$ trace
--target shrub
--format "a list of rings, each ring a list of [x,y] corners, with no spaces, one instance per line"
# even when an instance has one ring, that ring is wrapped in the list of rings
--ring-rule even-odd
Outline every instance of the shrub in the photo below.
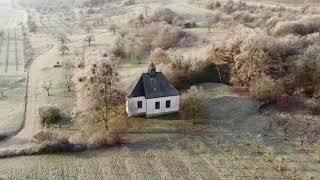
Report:
[[[152,51],[151,50],[150,58],[151,60],[155,65],[166,64],[170,63],[170,58],[167,52],[160,48],[157,48]]]
[[[135,0],[123,0],[122,3],[123,6],[127,6],[134,5],[135,4]]]
[[[157,10],[156,10],[151,17],[151,21],[155,22],[164,21],[168,23],[168,24],[172,24],[173,20],[177,15],[177,14],[170,9],[166,8],[161,8]]]
[[[185,89],[189,88],[193,85],[209,82],[216,82],[225,83],[229,84],[230,74],[229,75],[230,69],[230,65],[218,65],[208,61],[190,57],[185,57],[181,55],[171,54],[170,57],[170,62],[167,64],[163,64],[162,68],[166,76],[174,86],[178,89]]]
[[[48,106],[46,107],[40,107],[39,110],[40,120],[42,125],[47,125],[52,124],[57,122],[61,117],[60,109],[59,109],[55,107]]]
[[[320,115],[320,102],[318,102],[313,104],[312,104],[310,108],[311,114],[316,115]]]
[[[116,113],[110,114],[111,118],[111,119],[108,124],[109,128],[108,136],[110,137],[110,143],[113,144],[120,144],[126,141],[126,136],[128,135],[129,123],[128,119],[124,106],[122,106],[117,109],[119,111]]]
[[[190,119],[194,119],[205,116],[207,112],[207,99],[205,95],[205,94],[201,88],[197,88],[196,86],[192,86],[188,91],[181,96],[181,113],[184,118]]]
[[[174,17],[174,19],[172,21],[172,25],[183,27],[184,27],[185,23],[186,23],[184,19],[182,17],[178,16]]]
[[[262,79],[258,79],[253,82],[250,86],[250,91],[253,95],[255,97],[259,100],[272,100],[280,96],[284,93],[284,86],[279,83],[273,80],[270,77],[264,76],[263,75]]]
[[[278,18],[280,17],[274,16],[270,18],[265,22],[265,26],[269,29],[267,30],[270,30],[282,19]]]
[[[280,36],[282,36],[290,34],[302,35],[302,36],[313,33],[318,32],[320,32],[320,16],[307,16],[309,17],[304,17],[298,20],[292,21],[282,21],[277,23],[275,27],[271,31],[273,35]]]
[[[238,11],[233,14],[233,19],[238,22],[245,24],[246,23],[250,23],[254,21],[255,19],[250,13],[241,11]]]
[[[40,131],[33,135],[33,141],[35,141],[37,143],[49,143],[65,144],[69,144],[69,142],[68,137],[65,136],[60,134],[45,130],[40,130]]]
[[[126,55],[124,44],[123,42],[119,37],[116,41],[114,46],[111,51],[114,56],[123,58],[127,56]]]
[[[320,59],[319,52],[320,52],[320,48],[319,47],[309,46],[306,50],[304,54],[301,62],[297,63],[296,67],[294,71],[294,78],[295,78],[294,82],[297,88],[299,88],[303,90],[304,95],[311,97],[313,96],[316,97],[319,92],[320,82],[320,63],[314,60],[316,59]]]
[[[97,131],[99,132],[96,132],[90,135],[90,136],[87,143],[90,147],[93,147],[102,145],[106,145],[110,144],[110,137],[109,139],[105,132],[101,131]]]
[[[240,48],[240,52],[236,55],[235,60],[235,65],[232,70],[232,84],[248,87],[249,84],[265,75],[270,76],[271,79],[279,79],[285,76],[288,72],[290,63],[288,61],[288,57],[294,54],[293,53],[288,45],[268,35],[263,32],[256,32],[255,34],[251,35],[245,40],[241,43]]]
[[[221,7],[221,3],[218,1],[210,1],[212,2],[208,2],[208,4],[206,6],[207,9],[213,10]]]
[[[154,48],[159,48],[168,49],[177,45],[180,41],[180,39],[181,39],[187,35],[187,33],[186,33],[180,29],[180,28],[169,25],[165,25],[160,29],[158,33],[154,38],[152,44]]]
[[[235,59],[236,52],[227,49],[223,47],[212,47],[208,52],[208,61],[218,64],[234,63],[234,57]]]

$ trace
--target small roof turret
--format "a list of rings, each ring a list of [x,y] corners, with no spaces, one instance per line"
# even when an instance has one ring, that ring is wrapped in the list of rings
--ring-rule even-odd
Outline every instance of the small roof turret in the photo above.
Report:
[[[150,76],[154,77],[156,74],[156,67],[152,61],[151,64],[149,66],[148,72]]]

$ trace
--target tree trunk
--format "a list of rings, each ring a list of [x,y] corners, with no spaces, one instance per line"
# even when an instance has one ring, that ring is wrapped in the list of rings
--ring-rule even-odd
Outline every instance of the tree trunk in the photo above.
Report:
[[[219,67],[218,68],[217,64],[215,64],[216,68],[217,69],[220,81],[220,83],[222,83],[222,79]]]

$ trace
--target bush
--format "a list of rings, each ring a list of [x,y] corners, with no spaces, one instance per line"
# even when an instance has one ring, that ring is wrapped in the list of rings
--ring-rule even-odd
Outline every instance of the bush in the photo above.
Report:
[[[291,55],[294,55],[295,52],[292,52],[291,47],[285,43],[276,39],[273,37],[268,35],[264,32],[257,32],[251,35],[241,43],[240,48],[238,54],[234,57],[235,62],[232,71],[232,83],[239,86],[248,87],[251,82],[257,79],[262,78],[262,76],[270,76],[271,79],[278,79],[282,78],[289,73],[289,66],[292,65],[288,62]]]
[[[33,141],[35,141],[37,143],[49,143],[65,144],[69,144],[69,142],[68,137],[65,136],[60,134],[45,130],[42,130],[33,135]]]
[[[152,51],[151,50],[150,58],[151,60],[155,65],[166,64],[170,63],[170,58],[167,52],[160,48],[157,48]]]
[[[157,10],[156,10],[151,17],[151,19],[150,20],[154,22],[159,22],[164,21],[168,23],[168,24],[172,24],[172,23],[174,19],[177,15],[177,14],[170,9],[166,8],[161,8]]]
[[[284,88],[282,84],[277,82],[276,82],[268,77],[263,76],[262,79],[258,79],[251,84],[250,87],[250,91],[254,97],[258,99],[259,100],[267,101],[268,100],[273,100],[280,96],[284,93]]]
[[[213,10],[221,7],[221,3],[218,1],[213,1],[209,2],[206,6],[207,9]]]
[[[123,1],[122,2],[122,6],[127,6],[134,5],[135,4],[135,0],[125,0]]]
[[[174,17],[174,19],[172,21],[172,25],[183,27],[185,26],[186,22],[182,17],[178,16]]]
[[[316,102],[312,104],[310,108],[310,111],[312,115],[320,115],[320,102]]]
[[[180,28],[169,25],[164,25],[159,31],[154,38],[152,44],[154,48],[158,48],[169,49],[169,48],[177,46],[181,39],[187,36],[187,33],[181,30]]]
[[[195,86],[192,86],[188,91],[181,96],[181,114],[184,118],[191,119],[196,119],[202,117],[204,117],[207,113],[207,108],[208,104],[207,99],[202,89]]]
[[[250,23],[254,21],[255,19],[255,17],[250,14],[251,13],[240,11],[238,11],[233,14],[233,18],[234,20],[243,24]]]
[[[197,59],[198,58],[185,57],[181,55],[171,54],[169,63],[161,65],[166,76],[173,85],[178,89],[185,89],[189,88],[193,85],[209,82],[216,82],[229,84],[230,74],[229,75],[230,69],[230,65],[218,65],[213,63],[209,61]]]
[[[278,36],[282,36],[290,34],[301,35],[303,36],[309,34],[317,32],[320,32],[320,16],[307,16],[309,17],[305,17],[298,20],[292,21],[286,21],[278,22],[275,27],[271,30],[272,34]]]
[[[114,46],[111,51],[114,56],[122,58],[126,57],[126,54],[124,44],[119,37],[116,41],[115,45]]]
[[[40,107],[39,109],[40,121],[42,125],[49,125],[57,122],[61,117],[60,109],[59,109],[55,107],[48,106],[46,107]]]
[[[99,131],[100,132],[96,132],[90,135],[90,136],[87,143],[90,147],[93,147],[102,145],[106,145],[110,144],[110,137],[109,139],[105,132]]]

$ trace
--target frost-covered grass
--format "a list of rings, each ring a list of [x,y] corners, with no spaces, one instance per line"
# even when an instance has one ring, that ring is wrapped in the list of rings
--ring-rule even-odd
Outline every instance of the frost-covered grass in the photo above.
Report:
[[[256,177],[260,179],[290,179],[294,174],[301,178],[320,177],[320,164],[315,162],[314,154],[314,147],[309,144],[305,146],[305,150],[300,150],[297,139],[293,138],[286,142],[281,140],[281,132],[276,128],[271,132],[264,131],[265,123],[264,118],[256,113],[255,108],[256,103],[244,98],[239,97],[229,88],[223,85],[215,84],[204,84],[204,89],[210,93],[210,124],[204,128],[192,133],[178,133],[173,130],[174,124],[179,125],[177,120],[158,122],[158,119],[145,120],[143,129],[131,134],[131,142],[127,144],[93,151],[69,154],[41,155],[37,156],[0,159],[0,165],[1,177],[6,178],[14,177],[21,178],[60,179],[65,178],[80,179],[112,179],[127,178],[138,179],[144,178],[151,179],[183,179],[187,178],[194,179],[204,178],[219,179],[250,179]],[[265,146],[272,148],[274,153],[272,161],[267,161],[264,155],[267,151],[266,147],[261,148],[261,154],[256,152],[255,147],[256,137],[260,132]],[[286,158],[285,171],[278,171],[277,159],[282,157]],[[156,127],[158,131],[153,132]],[[171,127],[171,132],[167,130]]]
[[[0,92],[3,92],[4,97],[0,97],[0,135],[7,135],[17,131],[24,119],[25,100],[26,84],[26,74],[23,67],[24,63],[21,38],[22,36],[21,31],[16,25],[12,24],[13,28],[9,28],[5,31],[4,35],[6,38],[0,46],[1,50],[0,57]],[[13,16],[8,19],[11,24],[14,20],[19,21],[16,19],[21,18],[14,12],[12,12]],[[0,17],[0,21],[6,19],[6,17]]]
[[[4,83],[3,84],[2,87],[0,84],[0,88],[4,88],[4,97],[0,97],[0,134],[8,134],[13,132],[17,130],[20,126],[23,120],[24,109],[25,101],[25,87],[26,89],[25,83],[26,85],[25,79],[22,78],[24,77],[17,77],[15,76],[14,78],[2,75],[0,75],[0,78],[4,80],[0,81]],[[8,83],[4,81],[9,79],[13,81],[13,82],[16,81],[21,80],[18,82],[8,86]],[[6,87],[4,84],[7,84]]]

